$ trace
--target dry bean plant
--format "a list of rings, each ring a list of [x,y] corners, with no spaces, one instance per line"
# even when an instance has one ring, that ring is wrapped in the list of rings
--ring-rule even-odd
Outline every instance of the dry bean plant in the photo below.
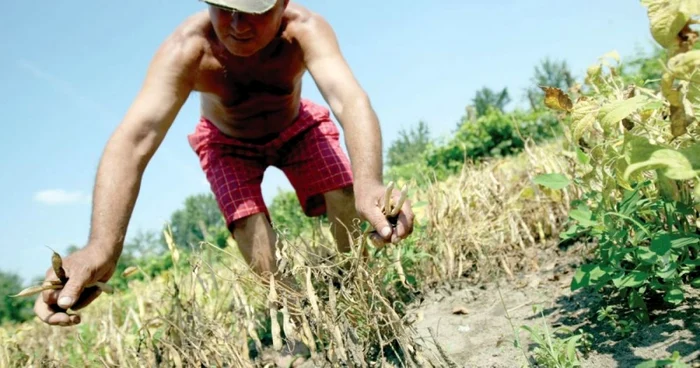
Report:
[[[153,366],[250,367],[269,366],[269,359],[299,341],[308,347],[313,366],[339,366],[362,367],[399,366],[421,367],[446,366],[448,360],[429,349],[434,342],[417,337],[412,328],[416,316],[406,312],[408,304],[417,300],[426,288],[458,279],[480,282],[504,275],[513,279],[516,273],[538,269],[537,248],[551,247],[566,215],[570,198],[578,194],[566,190],[552,191],[533,183],[533,178],[540,173],[567,172],[571,164],[558,143],[540,147],[529,146],[518,156],[477,164],[466,164],[461,174],[419,189],[411,182],[396,184],[409,187],[408,195],[412,203],[427,203],[416,207],[416,227],[412,236],[402,243],[379,250],[370,246],[365,258],[361,250],[366,238],[360,236],[350,254],[337,254],[328,228],[299,238],[279,237],[279,273],[276,278],[265,278],[251,272],[234,246],[222,249],[204,243],[189,259],[186,267],[177,266],[152,279],[130,281],[128,290],[101,296],[81,313],[83,323],[74,327],[50,327],[37,320],[0,329],[0,364],[7,366],[51,367],[90,366],[149,367]],[[175,265],[183,254],[165,232]]]

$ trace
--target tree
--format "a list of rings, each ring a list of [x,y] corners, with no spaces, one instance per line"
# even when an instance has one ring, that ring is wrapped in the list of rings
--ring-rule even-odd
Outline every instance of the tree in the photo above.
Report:
[[[32,318],[33,299],[27,298],[16,298],[10,297],[23,289],[23,286],[20,277],[16,274],[0,271],[0,302],[0,324],[10,322],[23,322]]]
[[[387,165],[390,167],[400,166],[417,160],[426,149],[430,142],[430,133],[427,125],[424,121],[419,121],[418,126],[410,129],[407,133],[403,128],[399,133],[399,138],[391,144],[387,152]]]
[[[627,62],[622,64],[620,73],[626,84],[633,84],[643,86],[647,88],[659,89],[660,81],[664,72],[663,66],[667,57],[666,52],[663,48],[656,46],[649,52],[638,50],[636,54]]]
[[[547,58],[541,61],[539,65],[535,66],[533,77],[531,79],[532,86],[526,90],[527,97],[533,110],[538,110],[542,103],[544,97],[544,93],[539,86],[555,87],[566,91],[575,85],[575,81],[566,61],[554,61]]]
[[[312,219],[304,214],[296,193],[292,191],[280,191],[273,199],[269,207],[270,215],[272,219],[272,224],[276,230],[293,237],[299,236],[305,232],[312,230],[316,221],[321,221],[324,225],[328,225],[327,215],[325,214],[316,219]]]
[[[476,117],[483,116],[488,112],[489,108],[494,108],[504,113],[505,108],[511,101],[507,88],[505,88],[501,91],[497,93],[487,87],[483,87],[481,90],[477,91],[475,96],[472,101],[472,103],[476,111]]]
[[[124,244],[124,251],[129,253],[136,257],[147,257],[160,255],[167,249],[167,245],[162,240],[156,232],[151,230],[146,231],[140,230],[135,235],[135,236]]]
[[[230,235],[226,226],[225,220],[214,197],[211,193],[188,196],[185,200],[184,208],[177,210],[171,215],[170,224],[174,241],[177,246],[186,247],[198,246],[200,242],[207,241],[212,243],[222,248],[227,247],[227,240]],[[161,234],[161,243],[166,244],[163,236]]]

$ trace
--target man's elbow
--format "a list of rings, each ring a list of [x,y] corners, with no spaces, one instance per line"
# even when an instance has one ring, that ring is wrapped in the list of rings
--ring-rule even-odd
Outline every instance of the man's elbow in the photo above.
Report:
[[[123,126],[115,132],[108,143],[107,151],[113,156],[119,157],[123,162],[132,164],[139,172],[143,171],[153,156],[162,139],[162,134],[152,129],[147,130],[137,129],[131,129]]]
[[[355,115],[359,113],[363,114],[370,111],[372,108],[368,94],[363,91],[359,91],[349,95],[342,99],[338,99],[335,106],[331,105],[332,108],[338,116]]]
[[[369,97],[367,93],[363,91],[361,91],[357,93],[353,99],[354,104],[364,108],[371,109],[371,102]]]

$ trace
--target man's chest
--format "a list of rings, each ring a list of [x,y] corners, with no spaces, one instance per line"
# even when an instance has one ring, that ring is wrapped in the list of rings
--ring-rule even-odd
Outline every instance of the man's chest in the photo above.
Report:
[[[234,60],[233,61],[211,58],[200,70],[198,78],[198,91],[217,95],[223,104],[232,105],[256,97],[262,97],[287,96],[298,91],[299,82],[306,70],[301,55],[290,50],[265,61],[258,63]]]

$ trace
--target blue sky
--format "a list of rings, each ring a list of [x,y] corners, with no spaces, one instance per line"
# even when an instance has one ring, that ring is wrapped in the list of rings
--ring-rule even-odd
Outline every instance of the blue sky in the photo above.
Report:
[[[4,158],[0,161],[2,208],[0,214],[0,270],[16,272],[25,280],[42,274],[49,265],[49,246],[62,252],[71,244],[84,245],[89,230],[90,200],[95,171],[106,140],[117,125],[140,87],[149,60],[163,39],[189,14],[204,9],[204,4],[195,0],[123,0],[117,1],[71,2],[40,5],[34,2],[16,1],[6,3],[0,16],[0,37],[3,56],[0,60],[0,99],[3,103],[0,142]],[[448,135],[464,111],[465,106],[482,85],[498,89],[508,86],[515,103],[525,103],[521,98],[536,65],[544,57],[567,60],[577,77],[602,54],[615,49],[624,57],[651,44],[646,15],[639,1],[463,0],[374,0],[338,1],[305,0],[299,2],[326,17],[335,28],[341,47],[357,78],[369,94],[380,119],[386,148],[402,128],[413,126],[421,119],[433,125],[433,136]],[[198,97],[195,93],[186,103],[161,147],[147,169],[128,233],[160,228],[187,195],[209,191],[197,159],[185,141],[199,119]],[[267,172],[263,185],[264,196],[269,202],[279,189],[290,189],[287,179],[274,167]],[[325,104],[307,73],[302,95]]]

